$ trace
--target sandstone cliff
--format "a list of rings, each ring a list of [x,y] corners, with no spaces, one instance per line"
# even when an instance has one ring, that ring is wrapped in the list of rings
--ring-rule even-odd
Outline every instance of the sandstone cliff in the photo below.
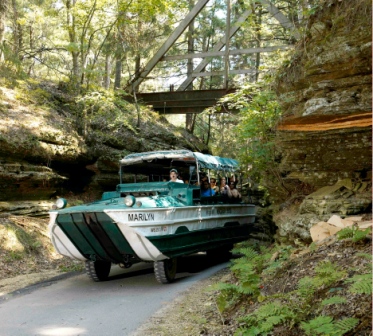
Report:
[[[62,195],[67,192],[78,193],[88,190],[93,198],[97,198],[103,190],[112,190],[118,182],[119,159],[132,152],[148,151],[162,149],[186,148],[197,151],[207,151],[206,146],[184,130],[173,126],[157,114],[146,109],[142,110],[140,128],[136,128],[137,114],[135,106],[122,101],[120,108],[114,106],[110,100],[105,106],[109,109],[104,113],[99,111],[94,117],[87,115],[86,132],[79,132],[78,121],[79,114],[83,108],[59,87],[49,83],[36,83],[29,81],[16,88],[0,87],[0,212],[9,210],[17,214],[38,213],[47,210],[51,203],[45,202],[57,195]],[[110,99],[104,95],[102,99]]]
[[[307,196],[303,201],[283,203],[281,210],[276,217],[276,223],[279,228],[279,238],[299,237],[306,240],[310,238],[308,230],[316,221],[328,219],[331,214],[348,215],[367,212],[371,212],[372,171],[371,140],[372,125],[371,104],[371,58],[372,54],[371,17],[371,1],[365,0],[360,1],[348,0],[344,1],[327,0],[310,20],[305,35],[296,48],[295,54],[287,66],[283,68],[278,78],[277,91],[284,113],[283,119],[277,129],[277,141],[281,159],[280,167],[284,184],[289,191]],[[322,192],[315,191],[326,186]]]

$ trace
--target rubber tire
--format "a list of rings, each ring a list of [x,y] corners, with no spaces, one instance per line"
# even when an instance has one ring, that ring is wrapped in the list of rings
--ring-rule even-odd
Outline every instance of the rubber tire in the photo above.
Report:
[[[93,281],[98,282],[107,280],[110,272],[111,267],[111,263],[107,261],[90,261],[90,260],[85,262],[85,265],[86,273]]]
[[[175,278],[177,270],[177,258],[172,258],[164,260],[155,262],[154,263],[154,271],[156,279],[159,283],[165,284],[173,282]]]

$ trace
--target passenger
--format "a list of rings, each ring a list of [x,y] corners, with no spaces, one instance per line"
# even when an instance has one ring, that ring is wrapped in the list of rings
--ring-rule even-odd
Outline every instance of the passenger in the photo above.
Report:
[[[202,185],[204,181],[207,181],[208,183],[208,178],[206,174],[207,173],[202,172],[201,174],[200,172],[200,183],[198,181],[194,184],[196,185],[200,185],[201,184]]]
[[[224,177],[222,177],[220,181],[220,191],[221,195],[227,195],[228,193],[228,189],[229,189],[226,183],[226,178]]]
[[[185,183],[182,180],[178,179],[178,171],[175,169],[171,169],[170,172],[170,182],[172,182]]]
[[[239,199],[241,198],[241,194],[239,192],[236,188],[236,183],[232,181],[229,184],[228,193],[228,197],[231,198]]]
[[[209,182],[206,180],[202,182],[201,187],[201,196],[204,197],[214,196],[215,194],[215,190],[213,190],[210,186]]]
[[[211,188],[215,191],[215,194],[219,193],[220,189],[217,185],[216,183],[216,179],[215,178],[211,178],[210,180],[210,184]]]

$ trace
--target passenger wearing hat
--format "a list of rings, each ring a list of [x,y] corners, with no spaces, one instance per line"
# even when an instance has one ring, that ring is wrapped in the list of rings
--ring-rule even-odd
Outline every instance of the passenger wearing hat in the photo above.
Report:
[[[183,181],[179,179],[178,178],[178,171],[175,169],[171,169],[170,172],[170,182],[174,182],[183,183]]]

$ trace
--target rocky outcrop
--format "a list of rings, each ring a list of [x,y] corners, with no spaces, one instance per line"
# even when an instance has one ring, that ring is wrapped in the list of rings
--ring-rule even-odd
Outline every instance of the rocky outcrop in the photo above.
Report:
[[[284,113],[283,118],[277,128],[278,134],[276,139],[281,159],[280,168],[284,185],[292,194],[307,187],[307,193],[317,191],[308,196],[290,211],[292,219],[278,213],[276,223],[279,227],[279,237],[299,237],[306,240],[310,239],[309,228],[318,221],[327,219],[332,214],[338,214],[342,216],[371,211],[372,138],[371,91],[371,58],[372,54],[371,17],[371,2],[367,0],[357,1],[326,0],[320,9],[310,20],[306,34],[296,49],[295,55],[278,77],[277,91]],[[280,209],[284,213],[290,209],[285,205]]]
[[[167,120],[148,110],[142,110],[140,128],[136,127],[137,116],[135,107],[128,104],[126,114],[113,121],[100,115],[95,119],[87,117],[86,133],[79,132],[78,117],[81,113],[81,106],[56,86],[52,84],[31,82],[17,89],[0,88],[0,212],[12,211],[14,213],[39,213],[45,210],[45,204],[37,201],[50,199],[57,195],[63,195],[69,192],[74,194],[88,191],[92,198],[96,198],[105,190],[113,190],[118,182],[119,159],[130,153],[162,149],[186,148],[197,151],[206,151],[207,148],[190,134],[169,124]],[[22,200],[28,202],[13,203]]]

